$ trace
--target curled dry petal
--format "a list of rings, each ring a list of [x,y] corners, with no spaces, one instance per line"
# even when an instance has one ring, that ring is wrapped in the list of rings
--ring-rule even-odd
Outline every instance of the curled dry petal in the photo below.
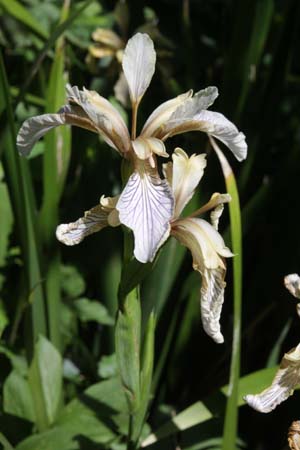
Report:
[[[102,196],[100,200],[100,204],[85,212],[84,216],[80,218],[76,221],[68,224],[62,224],[57,227],[56,234],[57,239],[66,245],[71,246],[78,244],[87,236],[100,230],[109,225],[114,227],[120,225],[118,214],[115,207],[119,197],[108,197]]]
[[[300,381],[300,343],[298,346],[285,354],[280,364],[280,366],[270,387],[266,389],[259,394],[255,395],[247,395],[244,399],[251,407],[260,412],[267,413],[274,409],[291,395],[292,395],[295,387]]]
[[[169,235],[169,222],[173,214],[174,201],[171,190],[166,180],[161,180],[156,170],[151,168],[149,164],[140,162],[136,170],[130,177],[120,197],[116,207],[119,212],[120,221],[133,231],[135,244],[134,253],[136,259],[143,263],[153,260],[158,249]]]
[[[186,205],[192,197],[196,188],[202,177],[206,166],[206,154],[195,155],[194,153],[190,158],[181,148],[176,148],[172,156],[173,161],[172,180],[172,188],[175,201],[175,207],[174,218],[178,218]]]
[[[223,258],[232,256],[232,254],[225,244],[220,234],[208,223],[202,219],[188,218],[186,219],[180,219],[173,222],[171,234],[191,251],[193,259],[193,268],[200,273],[202,277],[201,296],[201,313],[203,326],[207,334],[213,338],[218,344],[224,341],[220,328],[220,318],[222,306],[224,299],[224,291],[226,284],[224,280],[226,272],[226,267]]]
[[[286,276],[285,275],[284,282],[285,286],[293,296],[299,299],[300,299],[300,277],[298,274],[294,273],[295,274],[290,274]]]
[[[57,227],[56,232],[56,236],[58,240],[66,245],[71,246],[75,245],[81,242],[87,236],[101,230],[108,225],[108,212],[103,209],[101,205],[98,205],[93,208],[85,212],[84,216],[78,219],[77,221],[66,224],[62,224]]]
[[[137,33],[128,41],[124,52],[122,65],[129,88],[131,100],[134,106],[139,103],[150,83],[155,70],[156,56],[153,43],[149,36],[147,34]]]

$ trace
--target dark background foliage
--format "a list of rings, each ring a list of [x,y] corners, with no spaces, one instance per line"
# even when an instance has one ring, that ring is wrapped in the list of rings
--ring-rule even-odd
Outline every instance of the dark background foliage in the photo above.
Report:
[[[191,88],[196,91],[210,85],[217,85],[221,94],[212,109],[223,113],[246,134],[249,150],[247,161],[238,163],[226,152],[236,175],[240,196],[243,226],[243,276],[242,375],[277,364],[282,354],[299,343],[299,320],[295,311],[296,302],[283,287],[283,276],[300,270],[299,197],[300,159],[300,125],[299,0],[285,0],[137,1],[128,1],[129,20],[127,30],[122,36],[125,42],[139,28],[153,36],[158,55],[157,71],[140,108],[138,123],[139,128],[153,109],[167,99]],[[218,403],[219,418],[196,427],[157,448],[214,448],[199,446],[205,439],[222,435],[222,406],[225,400],[216,396],[217,389],[228,382],[232,333],[232,269],[229,263],[226,296],[221,320],[226,344],[217,347],[204,333],[201,326],[198,301],[200,281],[191,271],[191,256],[185,253],[176,273],[172,261],[160,266],[160,279],[155,272],[144,280],[145,299],[144,314],[153,302],[159,311],[156,339],[156,363],[162,363],[148,421],[154,430],[173,414],[196,402],[207,398]],[[115,314],[117,285],[120,274],[122,237],[120,229],[107,229],[90,237],[78,246],[68,248],[55,244],[61,255],[60,265],[63,306],[60,311],[60,329],[63,339],[62,352],[77,368],[80,375],[76,379],[65,379],[64,398],[69,400],[100,379],[97,364],[103,355],[111,354],[114,350],[112,329],[94,320],[86,322],[73,311],[72,300],[83,296],[103,303],[112,318]],[[97,203],[101,194],[112,195],[120,190],[119,158],[95,135],[80,129],[72,129],[71,160],[59,208],[59,223],[71,221]],[[113,96],[113,87],[118,78],[119,64],[114,60],[95,60],[93,69],[85,62],[92,33],[98,25],[122,33],[115,10],[115,1],[93,1],[65,32],[65,65],[71,84],[98,90],[105,97]],[[24,296],[24,266],[18,229],[12,223],[1,262],[1,309],[7,325],[3,329],[1,346],[24,356],[30,332],[26,308],[20,307],[20,297]],[[0,1],[0,42],[14,104],[43,46],[43,39],[8,11],[4,1]],[[287,431],[292,420],[300,419],[300,397],[297,393],[270,415],[259,414],[246,406],[240,407],[239,436],[246,447],[253,450],[285,449]],[[208,152],[208,164],[196,200],[202,205],[212,193],[225,191],[222,172],[205,136],[200,133],[192,133],[172,138],[167,144],[168,151],[179,145],[189,153]],[[44,112],[44,103],[54,52],[53,44],[25,91],[38,99],[32,102],[27,94],[18,105],[15,116],[18,128],[24,118]],[[23,0],[22,4],[36,18],[48,34],[58,25],[61,1]],[[31,433],[29,424],[8,414],[3,408],[0,429],[15,445]],[[39,143],[39,153],[29,163],[38,209],[42,203],[43,181],[42,169],[44,145]],[[5,381],[12,367],[8,357],[2,351],[0,369],[1,384]],[[222,216],[221,230],[230,246],[228,213]],[[165,296],[160,293],[160,280],[169,277],[173,280]],[[5,117],[1,115],[1,150],[4,151]],[[10,183],[5,161],[2,185]],[[41,259],[48,261],[50,249],[41,249]],[[80,449],[99,448],[84,440]],[[121,105],[122,111],[130,123],[129,109]],[[6,213],[0,207],[0,231]],[[80,2],[73,2],[70,9],[80,6]]]

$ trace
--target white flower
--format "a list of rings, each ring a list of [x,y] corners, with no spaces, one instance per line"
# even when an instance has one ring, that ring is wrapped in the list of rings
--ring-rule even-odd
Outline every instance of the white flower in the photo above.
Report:
[[[296,347],[292,349],[283,356],[279,368],[271,385],[259,394],[253,395],[246,395],[244,399],[251,407],[260,412],[267,413],[274,409],[291,395],[293,394],[295,388],[300,382],[300,342]],[[285,276],[284,283],[293,296],[300,299],[300,277],[296,273]]]
[[[76,87],[67,86],[68,104],[55,114],[46,114],[26,120],[19,131],[17,143],[19,151],[22,155],[28,155],[34,145],[46,132],[59,125],[69,124],[78,126],[100,134],[107,143],[123,157],[131,161],[133,172],[120,196],[116,205],[120,222],[133,230],[135,241],[134,256],[143,263],[153,260],[157,249],[168,233],[170,221],[174,211],[174,198],[168,183],[160,178],[157,168],[156,156],[169,157],[163,142],[170,136],[194,130],[200,130],[219,139],[229,147],[239,161],[246,158],[247,148],[244,135],[227,119],[222,114],[206,110],[218,96],[217,87],[209,87],[196,93],[190,91],[165,102],[155,109],[146,122],[139,136],[136,137],[137,110],[141,100],[151,81],[155,69],[156,55],[152,41],[147,34],[136,33],[128,42],[123,55],[123,70],[128,85],[132,106],[132,130],[131,137],[121,116],[111,103],[94,91],[80,90]],[[64,239],[60,233],[59,237],[67,245],[76,244],[78,240]],[[86,213],[90,220],[98,215]],[[89,230],[94,230],[90,224]]]

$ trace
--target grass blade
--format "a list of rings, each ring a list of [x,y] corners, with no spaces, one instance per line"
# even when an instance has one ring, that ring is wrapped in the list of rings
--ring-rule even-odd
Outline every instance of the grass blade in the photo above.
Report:
[[[225,181],[227,192],[231,195],[232,200],[229,204],[229,208],[231,231],[231,238],[232,250],[234,254],[233,263],[233,293],[234,299],[233,316],[233,333],[232,350],[229,389],[230,395],[227,401],[223,434],[223,450],[233,450],[236,444],[238,429],[238,385],[240,373],[241,334],[241,314],[242,292],[242,237],[241,214],[238,192],[235,177],[229,164],[223,153],[212,137],[210,141],[219,159],[222,169]]]
[[[205,422],[219,415],[219,414],[209,407],[210,401],[205,402],[198,401],[176,415],[174,418],[163,425],[152,434],[147,437],[142,443],[142,447],[146,447],[151,445],[154,443],[174,434]],[[240,406],[244,405],[243,397],[250,392],[259,392],[271,383],[273,379],[278,367],[273,367],[260,370],[247,375],[240,379],[238,385],[238,392],[237,405]],[[227,396],[231,389],[227,386],[223,386],[217,394],[217,395],[224,394]]]
[[[43,157],[43,201],[41,213],[41,229],[43,244],[46,249],[46,254],[50,256],[47,262],[46,284],[47,304],[49,327],[49,336],[52,343],[59,349],[61,349],[60,316],[60,303],[61,299],[60,284],[60,259],[59,255],[58,244],[55,238],[55,230],[58,223],[59,215],[58,206],[63,189],[69,164],[71,148],[71,130],[67,127],[59,127],[45,135],[45,151]],[[64,75],[64,40],[62,35],[57,41],[53,63],[51,69],[49,83],[46,98],[46,112],[51,112],[56,111],[65,103],[66,97],[65,92],[66,78]],[[64,21],[68,13],[69,2],[65,0],[61,14],[61,19]]]
[[[4,11],[27,27],[36,34],[40,37],[44,39],[48,39],[48,34],[45,30],[40,24],[32,15],[19,1],[15,0],[0,0],[0,6]]]
[[[38,236],[35,226],[36,220],[35,221],[36,211],[31,180],[27,161],[19,157],[16,147],[16,138],[13,114],[11,106],[10,92],[1,52],[0,55],[0,88],[3,92],[5,97],[8,130],[2,143],[4,144],[4,159],[3,163],[7,180],[10,197],[22,251],[27,280],[27,288],[31,307],[30,309],[31,323],[30,328],[32,335],[31,345],[27,352],[32,351],[34,341],[40,333],[46,335],[46,318],[44,300],[44,296],[41,284],[42,279],[39,261],[37,236]]]

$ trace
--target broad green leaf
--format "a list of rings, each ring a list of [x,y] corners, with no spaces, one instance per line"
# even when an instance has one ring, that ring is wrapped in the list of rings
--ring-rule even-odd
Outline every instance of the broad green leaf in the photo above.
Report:
[[[44,39],[48,39],[48,34],[46,31],[29,11],[27,7],[26,9],[19,1],[15,0],[0,0],[0,7],[7,13],[19,21],[27,27],[36,34]]]
[[[208,407],[209,403],[198,401],[183,411],[178,414],[170,421],[166,423],[145,439],[142,443],[142,447],[147,447],[154,443],[174,434],[205,422],[215,417],[215,413]],[[250,392],[257,393],[261,391],[271,383],[277,370],[277,367],[264,369],[247,375],[239,379],[238,390],[238,406],[242,406],[244,403],[243,397]],[[228,395],[229,390],[229,386],[224,386],[220,391],[223,395]]]
[[[224,176],[226,187],[226,191],[230,194],[232,199],[229,205],[232,251],[234,255],[233,262],[233,330],[232,349],[230,371],[230,390],[231,394],[228,398],[226,407],[223,437],[223,450],[235,449],[238,431],[238,385],[240,373],[241,332],[241,325],[242,285],[242,235],[241,214],[238,191],[234,174],[225,156],[212,137],[210,141],[218,157]]]
[[[57,416],[62,398],[62,359],[59,353],[53,345],[44,337],[40,336],[36,345],[33,359],[29,371],[29,383],[34,401],[36,420],[37,426],[40,431],[47,429],[53,423]]]
[[[93,301],[86,298],[81,298],[73,301],[73,305],[80,320],[84,322],[94,321],[100,324],[107,325],[113,325],[115,320],[109,315],[107,310],[104,305],[103,305],[97,301]]]
[[[5,412],[30,421],[35,422],[35,414],[34,409],[33,400],[27,379],[20,374],[17,370],[13,370],[6,379],[4,383],[3,390],[3,408]]]
[[[4,345],[0,345],[0,354],[3,354],[9,359],[13,369],[17,371],[20,375],[27,376],[28,372],[28,366],[25,357],[14,353],[6,347]]]
[[[62,411],[55,424],[51,429],[30,437],[26,439],[18,445],[16,450],[51,450],[55,449],[64,450],[80,450],[89,446],[96,446],[101,448],[103,444],[107,448],[114,448],[112,443],[117,442],[117,434],[126,434],[128,425],[127,406],[125,396],[123,395],[121,383],[117,377],[101,382],[91,386],[87,389],[77,398],[71,401]]]
[[[116,354],[121,378],[123,386],[128,402],[129,409],[131,413],[135,412],[139,407],[140,403],[140,356],[141,322],[141,310],[140,301],[136,288],[125,297],[118,311],[117,315],[115,331],[115,340]]]

